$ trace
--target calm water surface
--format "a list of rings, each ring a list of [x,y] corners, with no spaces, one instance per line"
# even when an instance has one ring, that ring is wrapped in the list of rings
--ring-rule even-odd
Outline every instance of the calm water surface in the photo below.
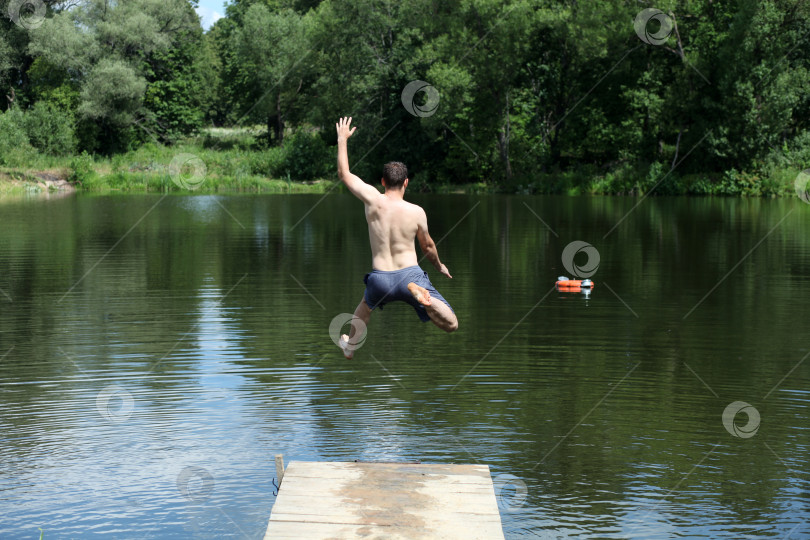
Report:
[[[73,538],[262,538],[273,503],[273,455],[283,453],[286,460],[402,460],[489,464],[496,483],[507,538],[810,538],[810,419],[810,336],[805,332],[810,315],[810,207],[797,200],[646,199],[615,198],[411,196],[428,211],[431,232],[454,278],[448,281],[424,263],[432,279],[460,316],[460,330],[450,336],[418,321],[410,306],[392,304],[372,318],[368,339],[352,361],[345,361],[328,334],[331,319],[356,307],[371,260],[361,203],[348,196],[85,196],[0,203],[0,538]],[[562,294],[552,290],[565,246],[577,239],[593,244],[601,258],[592,295]]]

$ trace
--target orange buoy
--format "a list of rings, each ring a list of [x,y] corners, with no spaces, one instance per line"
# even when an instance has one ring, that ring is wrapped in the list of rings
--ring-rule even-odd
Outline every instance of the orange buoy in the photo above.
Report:
[[[582,289],[592,289],[594,285],[593,281],[589,279],[579,280],[571,280],[564,276],[560,276],[555,284],[557,288],[569,292],[578,292]]]

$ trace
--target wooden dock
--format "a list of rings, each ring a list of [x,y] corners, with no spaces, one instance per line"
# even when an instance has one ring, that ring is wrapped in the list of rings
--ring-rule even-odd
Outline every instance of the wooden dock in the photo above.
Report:
[[[504,540],[498,507],[488,465],[461,465],[343,462],[308,462],[292,461],[283,473],[283,479],[268,525],[265,540],[370,539],[463,539]]]

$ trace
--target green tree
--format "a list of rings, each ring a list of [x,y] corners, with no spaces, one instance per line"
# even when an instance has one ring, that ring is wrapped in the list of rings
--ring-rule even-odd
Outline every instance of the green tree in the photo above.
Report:
[[[73,118],[71,113],[61,109],[51,103],[39,102],[26,111],[23,122],[31,145],[47,155],[70,155],[76,150],[76,140],[74,132]]]
[[[521,82],[522,72],[530,50],[530,40],[537,18],[535,5],[527,0],[514,0],[508,3],[492,0],[478,0],[474,2],[458,2],[453,9],[454,16],[443,19],[446,31],[426,44],[424,54],[430,65],[426,77],[442,94],[441,107],[434,116],[426,120],[425,124],[451,128],[453,140],[450,152],[467,156],[467,170],[462,171],[462,178],[468,176],[472,169],[485,167],[507,182],[513,177],[511,149],[513,137],[512,117]]]
[[[156,50],[147,55],[143,62],[143,72],[148,83],[144,99],[145,119],[144,123],[150,134],[157,133],[165,140],[173,140],[180,136],[195,132],[202,124],[204,116],[203,103],[207,96],[205,84],[212,79],[210,72],[212,68],[200,27],[189,27],[176,33],[172,48]]]
[[[149,81],[146,65],[155,70],[164,58],[160,56],[179,44],[183,38],[199,26],[199,20],[193,10],[193,4],[185,0],[132,0],[128,2],[113,3],[103,0],[84,0],[71,8],[54,14],[38,28],[30,30],[29,53],[41,57],[50,64],[61,66],[75,76],[81,89],[77,112],[83,120],[92,122],[96,126],[98,149],[109,150],[126,146],[132,138],[132,131],[146,115],[148,109],[143,106]],[[153,113],[154,117],[169,116],[164,107]],[[183,101],[188,99],[178,92],[168,97]],[[182,61],[171,67],[183,69]],[[182,79],[182,72],[177,78]]]
[[[239,95],[241,117],[252,119],[264,119],[267,125],[269,141],[279,145],[283,142],[285,126],[295,112],[309,68],[307,57],[310,53],[309,37],[310,15],[301,15],[289,7],[273,12],[263,4],[254,4],[248,8],[243,26],[233,34],[234,49],[237,53],[237,60],[235,85]]]
[[[719,44],[715,65],[719,66],[717,77],[717,92],[711,106],[711,118],[715,125],[709,142],[715,158],[719,158],[718,164],[725,168],[744,166],[761,157],[769,150],[808,128],[808,106],[810,98],[806,90],[810,84],[810,75],[807,36],[810,31],[810,5],[797,0],[785,1],[740,0],[738,10],[730,16],[730,27]]]
[[[44,58],[40,57],[35,59],[27,72],[30,88],[27,93],[32,101],[49,103],[59,110],[73,114],[79,106],[81,88],[75,77],[69,70],[49,63]]]
[[[1,88],[6,89],[6,78],[13,66],[13,58],[12,56],[13,52],[11,46],[3,35],[0,35],[0,80],[2,84]]]
[[[33,148],[30,144],[25,128],[25,120],[24,115],[20,109],[15,107],[4,113],[0,113],[0,165],[18,165],[24,162],[33,152]]]
[[[321,3],[316,12],[312,42],[316,76],[310,91],[307,119],[314,125],[324,127],[326,136],[334,141],[334,124],[337,116],[353,115],[359,128],[355,135],[357,148],[366,148],[368,153],[363,159],[352,162],[357,173],[370,180],[379,181],[381,162],[395,159],[406,162],[411,168],[411,175],[429,171],[432,163],[441,163],[443,150],[433,145],[432,135],[424,131],[418,119],[409,114],[401,104],[401,92],[406,84],[415,79],[424,79],[428,66],[418,54],[423,38],[423,27],[434,12],[429,1],[423,0],[405,3],[388,0],[380,1],[334,2],[328,0]]]
[[[198,92],[200,108],[205,122],[211,125],[225,125],[230,107],[226,99],[224,82],[222,78],[223,73],[223,61],[218,48],[218,35],[221,31],[222,25],[215,24],[213,28],[203,36],[202,48],[194,63],[194,70],[199,80]]]

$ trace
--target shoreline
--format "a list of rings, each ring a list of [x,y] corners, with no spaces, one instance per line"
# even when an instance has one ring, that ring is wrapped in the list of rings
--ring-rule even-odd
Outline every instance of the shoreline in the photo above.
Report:
[[[0,167],[0,196],[5,197],[76,193],[93,194],[117,193],[134,194],[157,193],[198,194],[323,194],[336,189],[341,194],[348,190],[335,180],[325,178],[303,181],[268,177],[254,174],[230,175],[212,174],[186,188],[165,170],[112,170],[108,167],[89,168],[82,172],[63,166],[32,169]],[[778,198],[795,196],[794,171],[785,169],[773,178],[750,180],[750,175],[740,174],[744,182],[720,183],[711,182],[711,174],[685,176],[665,185],[654,184],[645,190],[642,178],[630,184],[626,178],[620,181],[606,176],[586,176],[573,173],[545,173],[532,182],[508,185],[483,181],[460,184],[411,182],[411,193],[546,195],[635,197],[654,196],[753,198]]]
[[[1,196],[80,193],[89,194],[118,193],[133,194],[155,193],[202,194],[231,193],[261,193],[284,194],[299,193],[322,194],[330,189],[335,182],[323,179],[301,182],[252,176],[248,178],[216,178],[203,182],[195,189],[185,189],[173,183],[170,177],[164,175],[144,173],[135,173],[123,174],[119,172],[107,175],[95,174],[90,186],[85,186],[82,181],[72,180],[73,171],[62,169],[38,170],[27,170],[0,168],[0,192]]]
[[[322,194],[336,190],[341,193],[349,192],[336,178],[334,149],[316,137],[289,135],[282,146],[264,147],[253,131],[210,131],[185,139],[171,146],[147,143],[122,153],[107,155],[83,153],[56,156],[35,152],[24,152],[0,157],[0,195],[60,192],[67,190],[83,193],[296,193]],[[474,194],[646,196],[704,196],[767,198],[795,196],[802,163],[789,160],[781,163],[761,164],[750,170],[692,171],[673,169],[660,163],[624,162],[599,165],[582,164],[562,169],[535,170],[516,174],[512,178],[482,177],[483,168],[475,176],[458,177],[441,168],[414,170],[408,188],[410,193]],[[374,184],[375,169],[367,164],[352,171]]]

